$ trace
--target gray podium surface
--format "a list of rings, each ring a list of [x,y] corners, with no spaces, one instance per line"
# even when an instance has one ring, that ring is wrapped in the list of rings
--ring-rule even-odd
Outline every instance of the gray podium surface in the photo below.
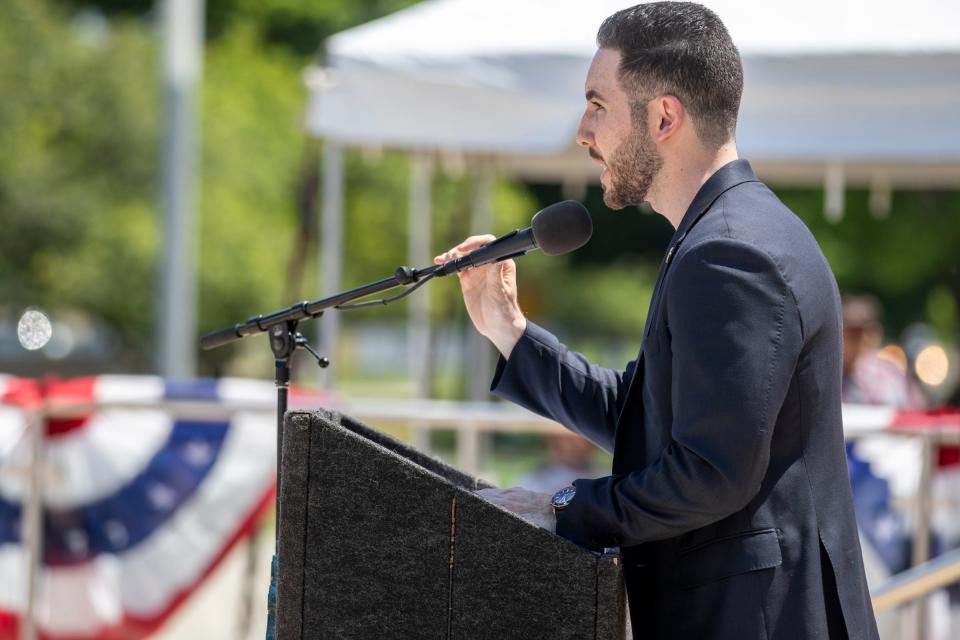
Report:
[[[626,632],[626,604],[619,556],[594,554],[533,525],[475,495],[473,491],[488,485],[341,414],[320,411],[287,413],[284,425],[280,510],[277,639],[317,639],[560,640],[624,640]]]

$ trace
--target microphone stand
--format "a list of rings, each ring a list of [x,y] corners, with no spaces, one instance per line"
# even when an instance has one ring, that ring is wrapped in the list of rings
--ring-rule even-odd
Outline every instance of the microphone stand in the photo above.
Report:
[[[275,639],[275,617],[277,600],[276,585],[279,549],[279,507],[283,437],[282,433],[283,421],[288,405],[288,395],[292,358],[297,349],[302,348],[308,351],[322,368],[330,366],[330,360],[313,349],[304,335],[297,330],[299,321],[321,317],[326,309],[349,310],[389,304],[408,295],[438,274],[440,264],[422,269],[398,267],[393,276],[318,300],[301,302],[284,309],[252,317],[243,322],[215,331],[200,338],[201,349],[209,350],[268,331],[270,347],[275,359],[275,384],[277,392],[276,413],[277,466],[276,473],[275,551],[271,566],[271,583],[268,595],[268,611],[267,640]],[[385,299],[356,303],[352,301],[401,286],[411,285],[401,294]]]
[[[215,331],[200,338],[201,349],[210,350],[260,333],[269,332],[269,344],[275,360],[275,384],[277,391],[277,494],[279,498],[283,416],[287,408],[291,361],[297,348],[304,348],[315,358],[322,369],[330,365],[330,360],[316,352],[303,334],[297,331],[298,323],[303,320],[319,318],[329,308],[348,310],[388,304],[408,295],[435,276],[440,266],[436,265],[424,269],[398,268],[393,276],[318,300],[301,302],[280,310],[252,317],[243,322]],[[398,287],[414,284],[402,294],[387,299],[351,304],[355,300]]]

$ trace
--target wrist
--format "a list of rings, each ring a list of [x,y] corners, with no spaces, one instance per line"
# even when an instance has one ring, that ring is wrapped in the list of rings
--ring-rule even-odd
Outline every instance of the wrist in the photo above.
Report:
[[[503,325],[502,329],[495,334],[488,336],[498,350],[504,358],[508,359],[514,348],[526,330],[527,324],[526,318],[521,314],[510,322]]]

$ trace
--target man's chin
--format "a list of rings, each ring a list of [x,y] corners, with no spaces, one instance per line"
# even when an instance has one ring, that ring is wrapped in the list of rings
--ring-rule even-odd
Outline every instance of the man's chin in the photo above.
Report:
[[[604,197],[604,203],[608,209],[618,211],[623,209],[629,206],[619,201],[611,201]]]
[[[615,190],[604,187],[603,190],[603,200],[606,207],[612,210],[621,210],[631,205],[632,203],[624,201]]]

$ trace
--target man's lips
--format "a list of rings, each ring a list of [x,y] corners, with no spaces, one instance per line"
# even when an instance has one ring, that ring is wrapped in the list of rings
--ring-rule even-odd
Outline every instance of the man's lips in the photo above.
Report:
[[[602,181],[604,177],[609,171],[608,167],[601,156],[591,148],[589,148],[588,153],[591,159],[601,167],[602,169],[599,179]]]
[[[588,148],[588,153],[591,159],[601,167],[602,169],[601,173],[599,177],[601,181],[608,172],[608,168],[602,157],[592,148]]]

